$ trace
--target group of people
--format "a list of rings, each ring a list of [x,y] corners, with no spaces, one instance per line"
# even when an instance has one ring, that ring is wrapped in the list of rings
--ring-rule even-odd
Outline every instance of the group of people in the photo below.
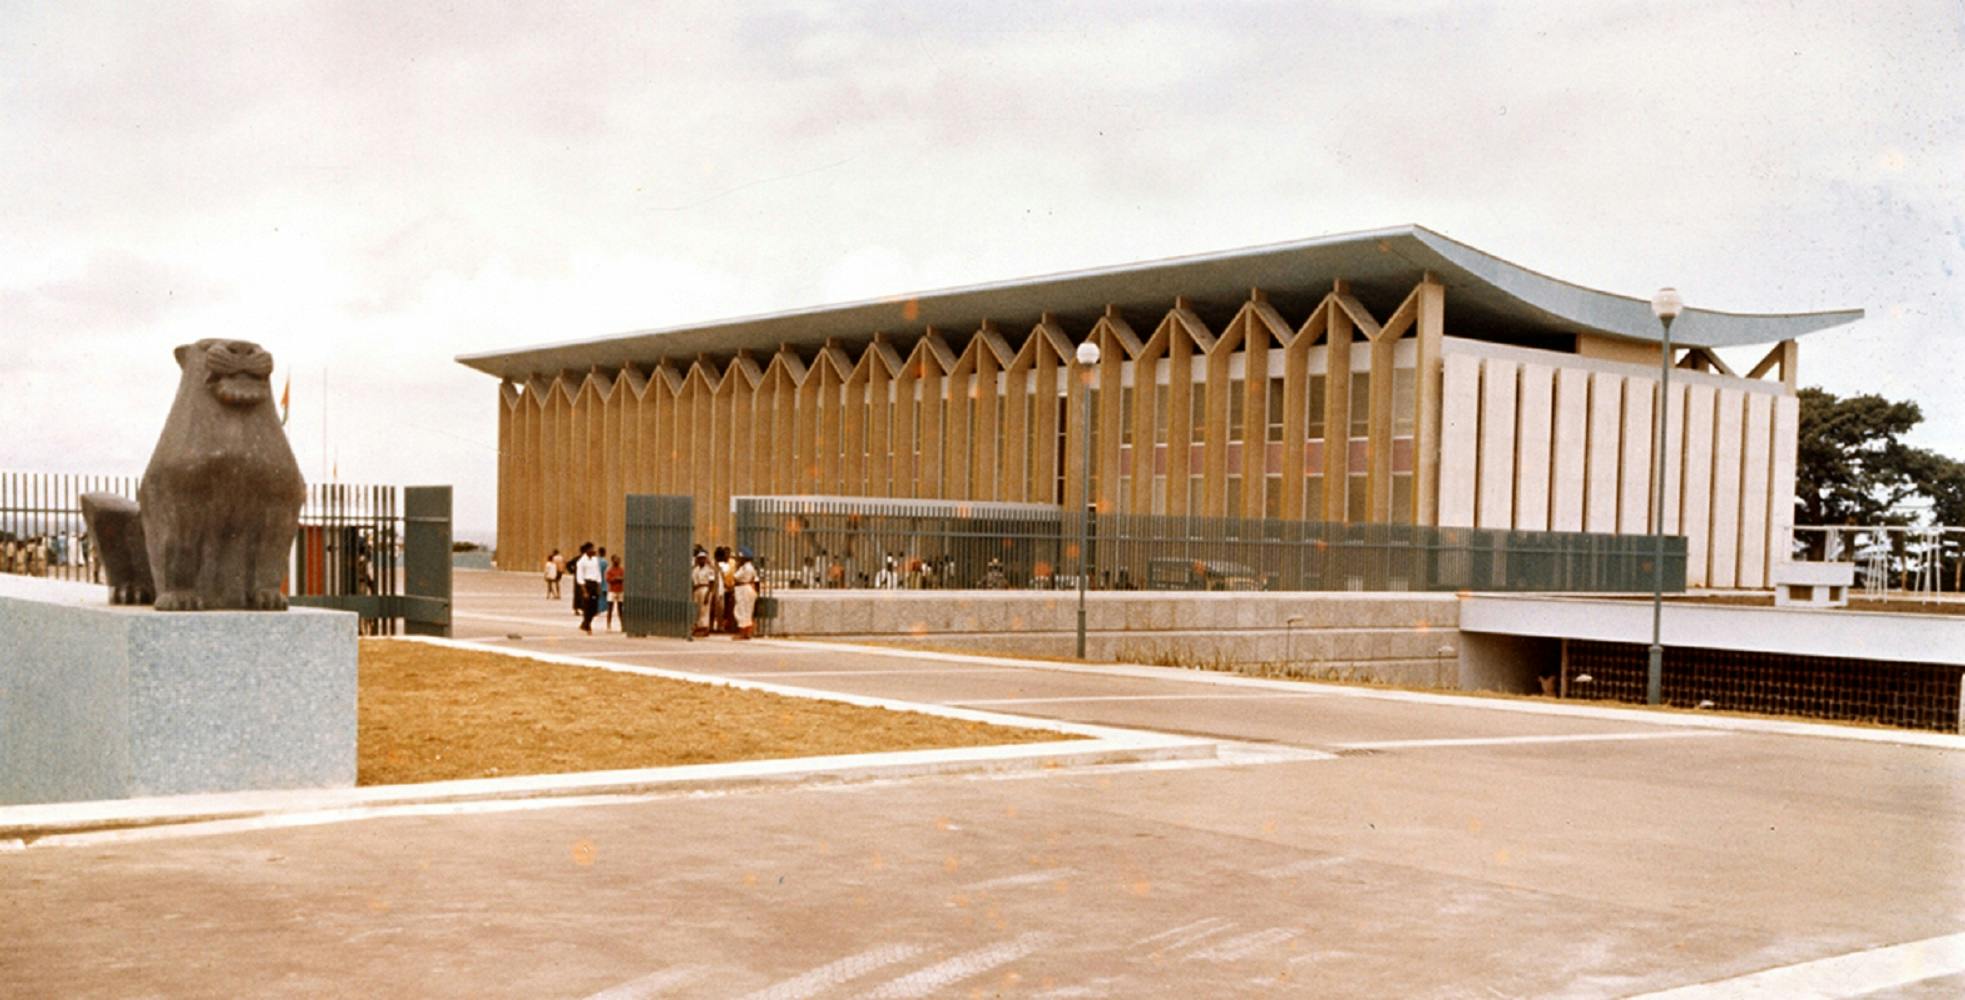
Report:
[[[591,542],[585,542],[580,547],[570,569],[560,549],[553,549],[546,558],[543,569],[548,599],[562,598],[561,580],[571,575],[573,581],[571,602],[573,613],[581,619],[580,630],[592,635],[592,623],[595,618],[604,615],[604,630],[612,630],[616,607],[620,604],[625,584],[625,571],[619,554],[610,556],[604,547],[597,547]]]
[[[829,553],[821,548],[816,557],[806,556],[798,569],[778,572],[773,581],[782,586],[805,589],[941,589],[951,586],[955,576],[955,560],[950,554],[937,557],[909,556],[901,552],[885,553],[881,568],[870,575],[855,556],[849,553]]]
[[[85,534],[75,535],[60,533],[44,536],[18,537],[10,533],[0,532],[0,573],[40,576],[54,575],[64,568],[91,566],[90,540]]]
[[[959,574],[954,556],[949,554],[937,556],[914,556],[898,551],[883,554],[880,568],[869,576],[850,554],[830,554],[821,549],[816,558],[808,555],[796,571],[778,573],[773,581],[782,586],[806,589],[876,589],[880,590],[953,589],[1009,589],[1010,578],[1000,559],[990,557],[980,576]]]
[[[731,633],[736,640],[747,640],[754,636],[756,604],[761,593],[761,578],[749,548],[718,547],[713,555],[698,545],[694,551],[694,564],[690,573],[691,599],[697,613],[692,635],[699,637],[709,635],[713,631]]]
[[[713,554],[697,545],[690,574],[691,598],[695,611],[694,636],[706,636],[714,632],[731,634],[736,640],[754,637],[756,608],[763,584],[750,550],[718,547]],[[603,618],[603,631],[613,630],[615,610],[621,603],[625,588],[625,573],[621,556],[588,542],[582,544],[570,564],[558,548],[546,556],[542,571],[548,599],[559,599],[570,589],[573,614],[581,618],[580,630],[591,635],[594,618]],[[571,578],[571,588],[563,588],[562,582]]]

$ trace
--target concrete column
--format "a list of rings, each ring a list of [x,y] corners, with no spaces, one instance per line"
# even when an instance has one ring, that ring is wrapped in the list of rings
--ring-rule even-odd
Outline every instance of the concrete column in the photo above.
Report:
[[[1521,530],[1547,531],[1549,518],[1550,471],[1554,369],[1547,365],[1523,364],[1519,370],[1518,421],[1516,457],[1514,528]]]

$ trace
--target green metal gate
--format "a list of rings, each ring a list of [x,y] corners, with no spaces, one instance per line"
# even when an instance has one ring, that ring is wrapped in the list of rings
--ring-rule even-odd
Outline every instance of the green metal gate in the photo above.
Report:
[[[406,634],[449,637],[451,633],[452,569],[452,486],[404,487],[404,594],[399,600]]]
[[[353,611],[361,616],[363,634],[452,635],[452,488],[448,486],[402,487],[400,508],[396,487],[311,485],[294,548],[289,604]]]
[[[630,636],[691,637],[694,618],[689,582],[694,538],[693,499],[688,496],[633,494],[626,496],[626,533],[627,545],[622,613],[623,631]]]

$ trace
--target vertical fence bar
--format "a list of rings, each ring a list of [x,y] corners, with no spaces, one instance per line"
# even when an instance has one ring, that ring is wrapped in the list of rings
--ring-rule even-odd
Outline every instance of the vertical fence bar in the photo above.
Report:
[[[1086,574],[1091,589],[1227,589],[1375,591],[1549,591],[1571,589],[1632,592],[1649,589],[1649,538],[1397,525],[1353,525],[1273,519],[1105,513],[1088,516]],[[741,497],[732,502],[738,544],[752,548],[768,586],[780,588],[1051,589],[1075,587],[1078,513],[1047,506],[938,501]],[[1685,551],[1682,537],[1667,541],[1668,589],[1683,591]]]

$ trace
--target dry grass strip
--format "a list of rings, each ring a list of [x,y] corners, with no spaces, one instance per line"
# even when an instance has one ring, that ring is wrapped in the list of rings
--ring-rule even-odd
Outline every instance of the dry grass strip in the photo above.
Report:
[[[542,662],[508,655],[389,640],[363,640],[360,647],[358,785],[374,785],[857,753],[1057,741],[1075,737],[1050,731],[1002,727],[926,715]]]

